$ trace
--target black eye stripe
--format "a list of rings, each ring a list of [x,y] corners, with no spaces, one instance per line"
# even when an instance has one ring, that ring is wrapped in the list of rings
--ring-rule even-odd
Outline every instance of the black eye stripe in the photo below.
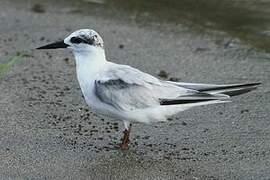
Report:
[[[94,39],[90,38],[92,39],[89,39],[85,40],[79,37],[72,37],[70,40],[71,43],[77,44],[84,43],[92,45],[94,44]]]
[[[71,44],[72,43],[78,44],[83,42],[84,40],[78,37],[72,37],[70,40]]]
[[[88,44],[94,46],[100,47],[104,48],[103,47],[102,41],[101,43],[100,40],[99,40],[97,35],[94,35],[90,37],[84,36],[76,36],[71,38],[70,41],[73,44]]]

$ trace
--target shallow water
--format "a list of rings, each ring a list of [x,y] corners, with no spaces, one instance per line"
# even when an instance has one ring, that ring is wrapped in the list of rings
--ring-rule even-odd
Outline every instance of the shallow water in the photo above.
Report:
[[[174,0],[167,0],[169,1],[161,0],[151,0],[147,1],[143,0],[131,0],[127,1],[123,0],[81,0],[79,7],[81,7],[82,12],[87,13],[93,13],[101,15],[108,15],[113,18],[131,20],[137,24],[146,25],[152,22],[168,23],[185,24],[200,30],[214,29],[227,32],[232,36],[240,39],[252,45],[257,48],[270,52],[270,0],[180,0],[182,1]],[[96,9],[93,11],[93,6]]]
[[[227,33],[231,36],[251,45],[256,48],[270,53],[270,0],[179,0],[131,0],[127,1],[123,0],[70,0],[68,1],[60,0],[56,2],[51,0],[44,1],[38,0],[34,1],[32,0],[24,1],[18,0],[17,3],[40,4],[42,9],[38,6],[35,10],[43,12],[42,5],[48,5],[51,9],[51,4],[58,4],[55,8],[63,13],[70,13],[87,15],[91,15],[115,19],[122,21],[127,21],[143,27],[156,23],[184,25],[200,33],[210,30],[215,30]]]

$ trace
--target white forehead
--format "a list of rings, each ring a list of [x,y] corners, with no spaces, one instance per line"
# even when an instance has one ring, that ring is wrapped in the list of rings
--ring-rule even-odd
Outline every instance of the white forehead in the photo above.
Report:
[[[99,37],[101,36],[95,31],[91,29],[81,29],[79,30],[78,30],[70,34],[68,37],[91,37],[97,35]]]

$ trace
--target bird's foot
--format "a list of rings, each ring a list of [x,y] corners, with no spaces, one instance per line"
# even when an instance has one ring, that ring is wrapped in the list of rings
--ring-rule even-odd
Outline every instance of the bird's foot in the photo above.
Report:
[[[124,133],[124,135],[122,139],[122,143],[120,144],[120,148],[123,150],[127,150],[129,148],[128,145],[130,142],[129,138],[130,130],[126,130],[122,133]]]

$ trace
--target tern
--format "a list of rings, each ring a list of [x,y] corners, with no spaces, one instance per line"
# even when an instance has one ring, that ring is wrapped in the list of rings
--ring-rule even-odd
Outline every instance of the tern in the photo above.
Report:
[[[231,84],[223,85],[176,82],[161,80],[149,74],[143,72],[137,69],[127,65],[123,65],[110,62],[106,59],[103,40],[97,32],[91,29],[81,29],[72,33],[63,40],[36,48],[39,49],[48,49],[67,48],[71,49],[75,57],[77,78],[86,103],[90,106],[93,111],[99,114],[111,117],[117,120],[123,120],[125,129],[120,147],[123,149],[128,149],[129,139],[131,127],[131,123],[135,122],[150,123],[162,121],[166,121],[168,117],[188,109],[192,107],[204,105],[228,102],[230,97],[248,92],[255,89],[260,83]]]

